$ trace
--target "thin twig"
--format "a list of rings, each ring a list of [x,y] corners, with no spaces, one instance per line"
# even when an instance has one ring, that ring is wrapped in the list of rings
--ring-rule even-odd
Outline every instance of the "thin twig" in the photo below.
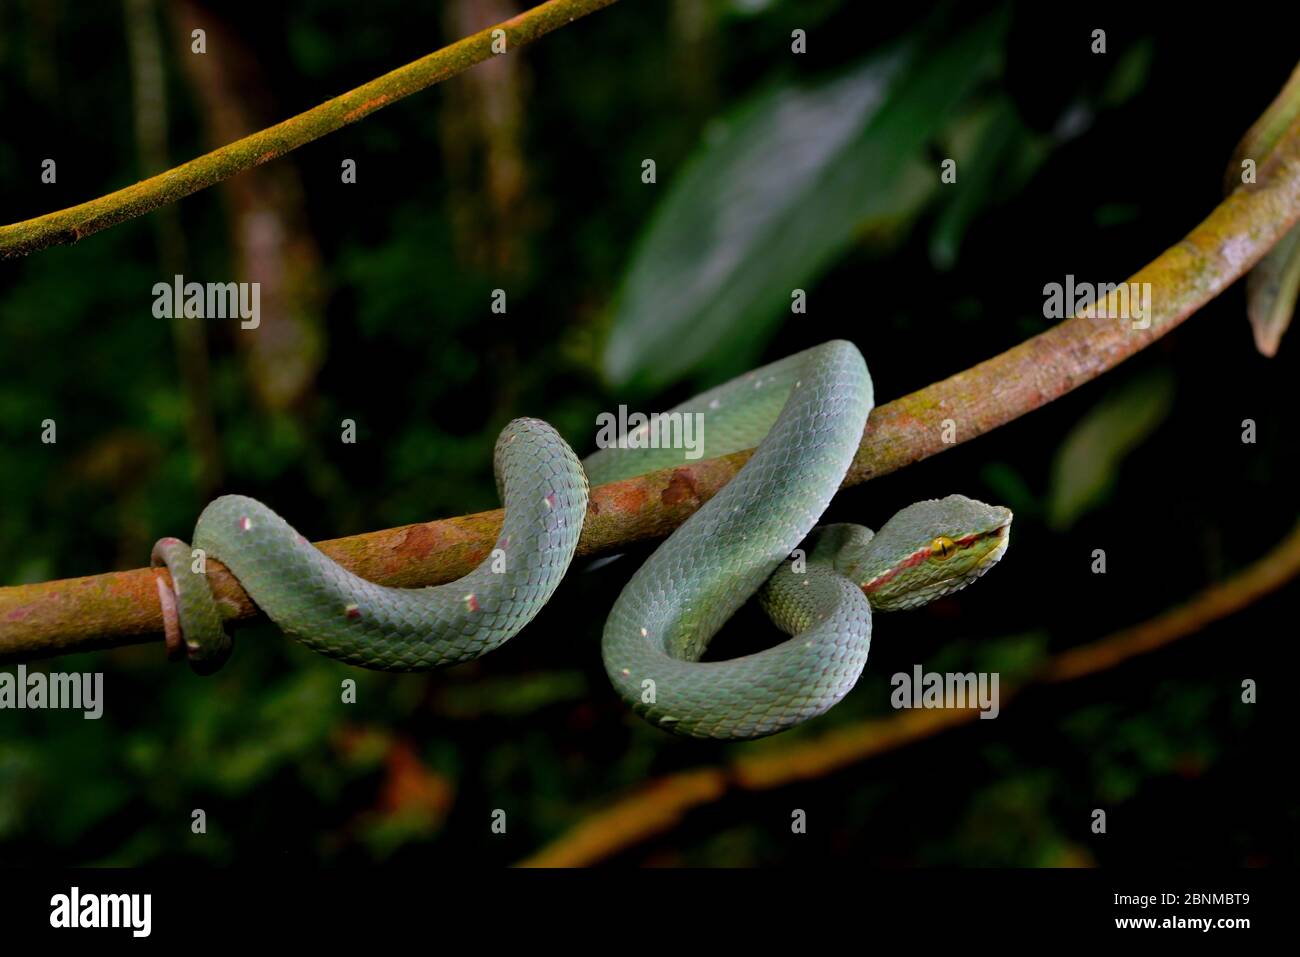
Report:
[[[493,56],[494,31],[504,30],[507,53],[527,44],[561,26],[615,2],[611,0],[549,0],[506,21],[465,38],[291,118],[155,176],[86,203],[0,228],[0,259],[19,257],[50,246],[75,242],[87,236],[180,199],[275,158],[367,116],[381,108],[453,76]]]

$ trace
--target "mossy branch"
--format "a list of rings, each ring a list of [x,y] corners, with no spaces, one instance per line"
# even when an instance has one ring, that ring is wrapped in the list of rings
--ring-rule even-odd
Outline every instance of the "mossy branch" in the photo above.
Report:
[[[0,259],[20,257],[53,245],[67,244],[180,199],[280,156],[367,116],[381,108],[456,75],[498,54],[493,52],[494,31],[504,31],[507,54],[580,17],[612,4],[616,0],[549,0],[510,19],[465,38],[280,123],[243,138],[165,172],[86,203],[0,228]]]

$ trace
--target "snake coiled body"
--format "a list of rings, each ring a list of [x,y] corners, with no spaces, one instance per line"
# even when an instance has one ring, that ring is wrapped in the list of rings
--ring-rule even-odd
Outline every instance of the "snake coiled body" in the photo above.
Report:
[[[843,479],[860,441],[873,401],[872,382],[862,355],[852,343],[835,340],[772,363],[683,403],[667,414],[699,416],[707,458],[758,445],[741,472],[669,537],[633,575],[608,615],[602,643],[606,671],[622,696],[641,716],[667,730],[699,737],[753,738],[782,730],[827,710],[853,687],[868,657],[872,610],[914,606],[963,586],[996,563],[1007,546],[1010,512],[957,496],[908,506],[875,535],[861,526],[829,525],[809,536]],[[171,589],[160,583],[165,611],[172,605],[168,644],[185,645],[197,670],[210,672],[223,661],[230,647],[197,553],[223,561],[256,603],[287,635],[324,654],[359,666],[388,670],[422,670],[476,658],[518,633],[548,601],[573,559],[588,501],[588,483],[604,483],[684,462],[682,448],[605,448],[580,463],[564,440],[540,419],[516,419],[504,429],[496,445],[495,470],[506,516],[493,553],[467,577],[441,586],[411,589],[383,587],[351,574],[316,549],[264,504],[240,495],[217,498],[200,514],[192,548],[172,538],[157,544],[153,560],[170,571]],[[788,640],[755,654],[718,663],[699,660],[723,624],[755,594]]]

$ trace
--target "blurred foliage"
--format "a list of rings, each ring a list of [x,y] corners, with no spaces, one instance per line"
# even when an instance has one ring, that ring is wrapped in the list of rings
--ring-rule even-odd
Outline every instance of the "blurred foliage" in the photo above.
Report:
[[[1239,17],[1216,22],[1211,42],[1185,24],[1123,5],[1075,16],[1034,4],[865,8],[848,0],[674,0],[619,4],[547,37],[476,86],[463,76],[292,154],[328,282],[325,361],[303,403],[277,413],[260,408],[234,324],[211,323],[212,399],[227,490],[261,497],[314,539],[495,506],[490,459],[497,431],[513,415],[543,416],[585,453],[596,413],[630,397],[667,405],[745,366],[841,335],[864,349],[882,402],[968,366],[1043,330],[1042,286],[1056,280],[1119,281],[1199,221],[1219,198],[1224,160],[1293,67],[1294,39]],[[249,861],[505,863],[521,859],[621,793],[661,774],[810,739],[830,728],[888,715],[889,676],[921,662],[927,670],[998,670],[1012,684],[1060,650],[1155,614],[1262,554],[1295,520],[1294,348],[1268,363],[1254,355],[1238,289],[1125,367],[970,445],[838,496],[827,519],[878,525],[909,501],[956,492],[1009,504],[1017,515],[1008,558],[976,587],[918,612],[878,616],[871,661],[856,691],[829,715],[777,738],[734,747],[672,739],[629,715],[608,686],[598,656],[603,616],[645,548],[600,567],[578,568],[533,625],[493,656],[434,675],[374,675],[311,655],[263,623],[239,630],[231,664],[201,680],[148,644],[39,665],[105,672],[105,715],[0,711],[0,863],[108,863]],[[1024,692],[1003,713],[826,778],[701,808],[670,834],[620,856],[620,863],[754,864],[835,859],[875,865],[1247,864],[1295,861],[1296,800],[1277,783],[1285,676],[1296,652],[1272,624],[1298,597],[1295,585],[1176,647],[1080,683]],[[148,217],[0,268],[0,576],[5,584],[144,565],[156,536],[187,533],[202,505],[168,327],[149,312],[162,261]],[[135,180],[133,94],[120,4],[0,1],[0,208],[8,222],[72,204]],[[450,41],[451,11],[391,1],[318,0],[245,10],[211,7],[262,66],[273,116],[293,113]],[[218,190],[179,203],[191,279],[228,279],[233,264],[229,214]],[[179,161],[205,149],[196,95],[180,65],[189,23],[163,30],[171,155]],[[492,128],[496,96],[519,105],[521,121],[476,132],[492,150],[449,155],[447,110],[471,111]],[[718,637],[712,657],[743,653],[776,636],[749,607]],[[1087,827],[1093,807],[1108,807],[1110,833],[1100,838]],[[1260,704],[1239,703],[1241,678],[1261,680]],[[792,287],[808,289],[808,314],[789,315]],[[486,167],[523,156],[522,180]],[[808,810],[808,834],[790,834],[791,808]],[[58,159],[57,184],[38,183],[44,157]],[[942,159],[958,160],[957,184],[938,183]],[[1108,54],[1088,51],[1097,25],[1108,28]],[[342,159],[357,159],[357,184],[340,184]],[[1088,570],[1096,547],[1108,551],[1108,575]],[[808,31],[808,53],[790,54],[794,28]],[[45,418],[57,422],[58,444],[38,442]],[[1241,443],[1242,419],[1256,420],[1259,442]],[[346,418],[357,421],[357,445],[338,441]],[[508,292],[506,315],[489,310],[495,288]],[[657,183],[641,182],[643,159],[656,159]],[[191,833],[193,810],[206,812],[207,834]],[[507,833],[491,832],[493,811],[506,812]]]
[[[939,184],[921,162],[922,151],[966,92],[985,76],[982,66],[1000,39],[996,20],[935,45],[916,43],[877,54],[844,76],[807,92],[785,86],[761,94],[709,129],[707,143],[688,163],[662,202],[630,266],[616,305],[604,363],[615,386],[639,383],[650,389],[668,385],[724,349],[730,359],[722,371],[737,374],[751,365],[789,303],[790,291],[811,282],[857,234],[896,229],[915,217]]]
[[[1134,381],[1120,383],[1077,424],[1064,437],[1054,459],[1047,511],[1048,524],[1055,529],[1067,528],[1088,510],[1106,503],[1118,482],[1118,471],[1125,456],[1153,432],[1170,412],[1174,400],[1172,376],[1161,370]]]

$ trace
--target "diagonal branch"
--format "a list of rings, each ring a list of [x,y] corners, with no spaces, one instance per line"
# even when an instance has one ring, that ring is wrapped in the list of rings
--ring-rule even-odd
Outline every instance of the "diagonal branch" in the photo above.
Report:
[[[1300,121],[1294,121],[1260,172],[1259,183],[1237,189],[1186,236],[1128,280],[1153,284],[1150,328],[1134,330],[1129,322],[1075,316],[987,361],[874,410],[844,485],[854,485],[946,450],[945,423],[952,422],[957,443],[967,441],[1041,406],[1100,375],[1170,331],[1250,269],[1300,218]],[[153,570],[139,569],[52,582],[0,588],[0,661],[40,657],[155,639],[163,628]],[[380,583],[410,587],[442,583],[461,577],[489,554],[503,519],[498,510],[320,542],[322,551],[358,575]],[[736,474],[752,452],[745,451],[594,488],[577,555],[601,554],[640,540],[663,536],[679,525]],[[214,592],[235,618],[253,617],[257,610],[238,582],[214,560],[207,565]]]
[[[53,245],[67,244],[180,199],[275,158],[367,116],[385,106],[456,75],[493,56],[493,32],[505,31],[507,51],[512,51],[580,17],[611,4],[616,0],[549,0],[502,23],[465,38],[280,123],[236,141],[175,168],[86,203],[0,228],[0,259],[20,257]]]

